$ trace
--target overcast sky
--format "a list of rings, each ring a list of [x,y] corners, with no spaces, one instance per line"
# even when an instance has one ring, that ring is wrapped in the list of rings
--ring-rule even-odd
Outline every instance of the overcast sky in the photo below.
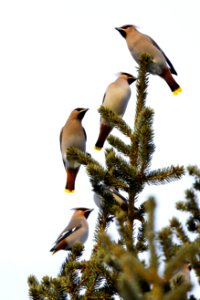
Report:
[[[200,145],[199,140],[199,55],[200,51],[199,34],[200,22],[198,1],[168,1],[152,0],[128,1],[106,0],[96,1],[92,0],[66,1],[25,0],[11,1],[7,0],[0,3],[0,100],[0,127],[1,145],[0,168],[1,185],[0,194],[1,207],[0,212],[1,243],[0,258],[0,281],[1,285],[0,298],[6,300],[28,300],[27,275],[34,274],[39,280],[45,275],[56,276],[67,254],[63,250],[52,256],[49,250],[60,232],[66,225],[71,214],[70,208],[80,206],[95,207],[88,177],[83,166],[77,178],[75,194],[69,195],[64,192],[65,175],[59,147],[59,133],[69,114],[75,107],[89,107],[88,111],[84,118],[83,123],[88,136],[87,149],[94,157],[103,163],[104,153],[95,152],[94,147],[99,129],[99,117],[97,110],[101,103],[107,85],[116,78],[116,74],[121,71],[128,72],[137,75],[136,65],[128,51],[125,41],[113,27],[131,24],[139,26],[139,30],[151,36],[165,52],[178,72],[176,79],[184,91],[176,97],[172,95],[168,86],[161,78],[150,75],[147,104],[155,110],[154,124],[156,149],[152,164],[152,169],[175,165],[199,164]],[[190,187],[191,181],[185,176],[181,181],[162,186],[145,188],[138,201],[143,202],[150,195],[154,195],[158,201],[157,216],[157,228],[165,226],[174,213],[174,202],[183,199],[185,189]],[[132,95],[124,118],[132,127],[135,111],[135,83],[131,85]],[[92,229],[86,246],[86,259],[90,250],[93,237],[93,229],[98,211],[96,207],[88,219]]]

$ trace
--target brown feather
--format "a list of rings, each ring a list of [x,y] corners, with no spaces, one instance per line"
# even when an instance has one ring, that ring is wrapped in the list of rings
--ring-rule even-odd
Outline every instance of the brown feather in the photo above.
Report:
[[[112,127],[108,125],[104,124],[101,124],[100,129],[100,131],[98,139],[95,145],[95,149],[98,150],[100,150],[103,146],[105,142],[106,139],[112,130]]]
[[[75,183],[76,177],[78,173],[79,169],[79,167],[77,168],[67,168],[67,180],[66,184],[65,189],[66,192],[70,193],[74,192],[75,188]]]
[[[160,77],[162,77],[166,82],[170,88],[173,93],[179,90],[180,92],[181,90],[181,89],[179,85],[175,80],[172,75],[169,69],[168,68],[164,68],[162,74],[161,72]]]
[[[66,239],[64,239],[60,241],[55,247],[54,252],[53,250],[54,253],[60,250],[65,250],[66,249],[71,250],[69,249],[68,249],[68,245]]]

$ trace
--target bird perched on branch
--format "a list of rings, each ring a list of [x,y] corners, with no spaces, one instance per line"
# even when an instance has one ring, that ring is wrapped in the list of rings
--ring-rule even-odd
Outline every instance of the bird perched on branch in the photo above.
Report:
[[[123,72],[119,73],[119,74],[117,79],[109,85],[108,86],[103,98],[103,101],[102,106],[108,109],[109,109],[118,115],[123,116],[125,112],[128,102],[130,98],[131,94],[130,84],[134,82],[136,78],[130,74]],[[103,146],[106,139],[110,133],[113,128],[111,124],[103,118],[101,116],[100,121],[100,130],[98,138],[94,148],[97,150],[101,150]]]
[[[117,204],[122,208],[122,210],[126,211],[127,213],[128,209],[128,202],[126,198],[119,193],[117,189],[113,188],[109,188],[108,190],[112,195]],[[95,192],[94,191],[93,198],[93,199],[98,208],[102,208],[103,204],[103,200],[104,201],[101,195]]]
[[[172,278],[170,280],[170,288],[172,289],[182,284],[186,283],[190,283],[191,281],[190,272],[192,268],[190,263],[187,261],[186,260],[178,269],[177,268],[173,274]]]
[[[110,192],[113,198],[116,203],[124,212],[128,213],[128,201],[118,190],[118,189],[112,187],[108,188],[105,187],[105,191],[107,189],[108,192]],[[94,201],[97,206],[97,207],[102,208],[104,204],[104,198],[98,193],[94,191],[93,198]],[[140,211],[134,205],[134,209],[135,219],[137,219],[141,221],[141,222],[144,221],[143,213],[141,212],[141,208]]]
[[[69,223],[65,229],[60,234],[55,242],[55,245],[51,248],[50,252],[54,252],[51,254],[53,254],[60,250],[72,250],[72,248],[77,242],[84,243],[85,243],[88,237],[89,231],[89,229],[87,219],[89,215],[93,210],[93,209],[84,208],[78,207],[80,208],[76,208],[72,209],[75,210],[74,214],[73,214]]]
[[[76,177],[80,167],[80,165],[76,160],[70,159],[67,156],[67,149],[71,147],[74,147],[84,152],[85,154],[86,146],[86,140],[87,138],[86,133],[81,123],[82,120],[85,114],[88,110],[89,109],[83,108],[75,108],[71,113],[66,123],[62,129],[60,133],[60,147],[62,155],[63,162],[66,170],[67,175],[67,179],[65,189],[66,192],[70,193],[74,192],[75,188],[75,183]]]
[[[137,30],[136,26],[132,25],[124,25],[124,26],[114,28],[126,39],[127,45],[132,56],[139,65],[140,56],[144,53],[148,54],[151,57],[152,61],[149,65],[148,71],[152,74],[156,74],[164,79],[170,88],[174,95],[176,95],[183,90],[175,80],[171,74],[178,75],[172,64],[164,52],[152,38],[142,33]]]

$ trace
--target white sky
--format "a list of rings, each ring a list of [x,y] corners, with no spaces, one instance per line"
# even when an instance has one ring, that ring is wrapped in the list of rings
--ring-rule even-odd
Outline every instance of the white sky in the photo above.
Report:
[[[66,252],[62,251],[52,257],[49,251],[52,244],[66,224],[71,213],[70,208],[79,206],[94,207],[90,183],[83,166],[78,175],[76,185],[76,193],[72,195],[64,194],[65,174],[59,148],[59,133],[71,110],[79,106],[90,108],[82,121],[88,136],[87,151],[102,163],[104,155],[93,150],[99,130],[99,117],[97,110],[101,103],[103,95],[108,84],[115,79],[117,72],[124,71],[136,75],[136,65],[129,53],[124,40],[114,28],[128,23],[138,25],[139,30],[153,37],[170,59],[178,73],[177,80],[183,90],[177,97],[173,96],[165,82],[156,76],[151,76],[147,104],[155,110],[154,122],[156,151],[153,158],[152,169],[175,165],[199,164],[199,55],[200,51],[199,34],[200,22],[198,1],[123,0],[79,1],[24,0],[12,1],[7,0],[0,3],[0,84],[0,131],[1,141],[0,174],[1,183],[0,196],[1,205],[0,216],[1,239],[0,256],[0,298],[6,300],[28,300],[27,275],[34,274],[39,280],[43,275],[56,276],[66,256]],[[191,182],[186,176],[183,180],[163,186],[146,188],[138,201],[143,202],[150,195],[155,195],[159,203],[157,224],[158,228],[165,226],[172,215],[177,214],[174,210],[175,201],[183,199],[185,189],[190,187]],[[135,85],[132,83],[132,96],[124,118],[131,126],[133,122],[135,105]],[[89,218],[91,228],[89,240],[86,244],[86,258],[90,250],[97,213],[97,207]]]

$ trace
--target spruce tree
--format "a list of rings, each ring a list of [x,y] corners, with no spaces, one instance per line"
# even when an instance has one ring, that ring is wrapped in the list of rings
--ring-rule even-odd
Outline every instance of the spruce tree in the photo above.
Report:
[[[94,235],[95,241],[89,260],[83,260],[81,256],[84,250],[84,245],[76,244],[71,252],[65,252],[67,256],[56,279],[45,275],[40,282],[32,274],[28,279],[30,299],[36,300],[93,299],[116,299],[137,300],[141,299],[164,300],[181,300],[185,299],[196,300],[195,296],[187,294],[192,290],[192,283],[184,274],[178,272],[178,276],[174,276],[175,272],[185,266],[187,274],[193,269],[197,277],[200,278],[200,211],[198,203],[198,193],[200,189],[200,170],[195,166],[188,167],[187,172],[194,177],[194,186],[190,189],[186,190],[185,199],[176,203],[176,209],[183,212],[187,212],[187,218],[184,223],[175,217],[171,219],[168,226],[158,231],[155,230],[156,208],[156,200],[152,197],[143,202],[141,206],[136,208],[138,198],[146,185],[156,185],[167,184],[175,180],[179,180],[186,172],[183,166],[169,166],[155,170],[151,170],[151,161],[155,148],[153,140],[153,123],[154,111],[146,105],[148,81],[147,67],[151,58],[143,53],[138,70],[137,91],[137,100],[133,126],[131,127],[119,116],[101,106],[98,112],[128,139],[128,144],[116,136],[110,135],[108,139],[110,147],[105,150],[105,168],[91,156],[72,148],[68,150],[68,155],[78,160],[85,168],[90,180],[92,188],[102,199],[102,205],[99,211]],[[111,191],[114,187],[127,198],[127,204],[123,209],[115,200]],[[119,237],[117,241],[106,233],[112,221],[115,221]]]

